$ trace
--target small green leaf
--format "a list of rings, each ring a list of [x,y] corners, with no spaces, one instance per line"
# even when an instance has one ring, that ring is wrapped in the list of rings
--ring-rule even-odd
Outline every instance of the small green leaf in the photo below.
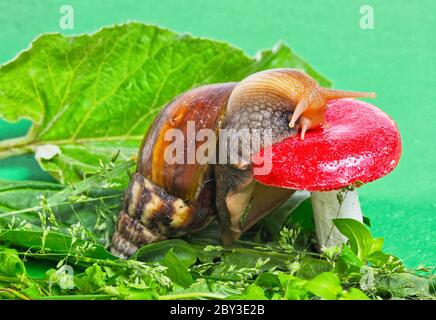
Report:
[[[221,246],[216,246],[208,245],[205,247],[202,245],[197,245],[193,244],[193,246],[196,250],[198,259],[201,263],[213,263],[214,260],[216,260],[222,256],[223,252],[222,249],[224,248]]]
[[[384,239],[382,238],[373,238],[373,240],[371,246],[369,250],[369,255],[376,252],[381,252],[383,247]]]
[[[42,297],[43,297],[43,295],[41,291],[41,287],[39,285],[35,283],[31,283],[28,287],[22,290],[21,289],[21,293],[30,298],[34,299],[38,299]]]
[[[401,260],[400,260],[396,257],[392,255],[384,253],[380,251],[378,251],[371,253],[371,254],[367,259],[367,261],[373,264],[374,266],[379,267],[383,267],[387,268],[391,270],[401,268],[399,269],[403,269],[403,265]]]
[[[18,229],[12,230],[0,230],[0,241],[14,246],[37,251],[43,248],[41,240],[43,235],[43,231],[23,230]],[[44,248],[46,252],[53,253],[58,253],[66,255],[74,254],[75,248],[79,247],[86,242],[82,240],[77,240],[72,248],[72,238],[63,234],[55,232],[49,232],[46,239]],[[99,259],[118,260],[118,258],[112,255],[101,246],[96,244],[93,244],[92,248],[82,253],[84,257]]]
[[[340,300],[370,300],[368,296],[358,288],[350,288],[350,289],[347,293],[343,294]]]
[[[120,286],[116,287],[108,286],[103,289],[105,293],[116,297],[121,300],[153,300],[155,297],[152,291],[147,289],[142,288],[140,289],[130,287]]]
[[[173,249],[170,249],[165,256],[162,262],[163,265],[167,267],[166,275],[175,283],[185,288],[190,286],[194,281],[186,266],[183,264],[181,262],[175,254],[174,255]]]
[[[342,234],[348,238],[350,242],[351,250],[357,255],[360,260],[365,261],[367,257],[371,252],[371,249],[373,245],[373,238],[371,234],[367,228],[360,222],[356,220],[352,219],[334,219],[334,224]]]
[[[304,286],[308,281],[284,272],[278,272],[277,275],[281,284],[281,285],[284,289],[289,288],[295,288],[302,289]]]
[[[233,295],[241,295],[241,289],[234,286],[227,282],[222,282],[211,280],[199,279],[187,288],[182,288],[175,285],[173,293],[174,294],[179,297],[185,295],[186,298],[194,299],[198,299],[206,297],[212,297],[215,299],[223,299]]]
[[[296,275],[301,278],[306,279],[311,279],[317,275],[321,273],[326,272],[331,270],[331,266],[329,262],[323,259],[315,259],[309,256],[310,257],[306,256],[301,259],[300,263],[300,267],[297,272]]]
[[[254,284],[250,284],[241,295],[230,296],[228,299],[235,300],[268,300],[268,298],[265,294],[264,289]]]
[[[304,287],[308,281],[307,281],[286,273],[281,272],[277,274],[284,292],[284,297],[289,300],[304,300],[308,299],[308,291]]]
[[[86,269],[85,272],[87,281],[92,285],[97,288],[105,287],[106,283],[106,274],[98,264],[94,264]]]
[[[325,272],[320,274],[308,282],[304,287],[307,290],[313,294],[322,298],[326,300],[336,300],[343,290],[342,289],[340,281],[336,274],[329,272]]]
[[[290,288],[286,291],[285,295],[286,299],[291,300],[308,300],[308,291],[299,289]]]
[[[348,246],[344,246],[335,266],[335,270],[337,273],[344,274],[348,274],[354,272],[359,272],[361,266],[365,265],[364,264],[357,256]]]
[[[268,272],[259,275],[256,279],[255,283],[256,285],[265,289],[277,288],[281,288],[281,283],[279,279],[275,274]]]
[[[173,253],[177,258],[184,266],[188,267],[192,265],[196,262],[197,258],[196,251],[190,244],[183,240],[177,239],[168,240],[152,243],[142,247],[136,252],[132,258],[139,261],[150,262],[159,262],[163,261],[165,256],[170,249]]]
[[[219,277],[230,278],[237,280],[242,277],[249,276],[249,273],[245,272],[239,273],[239,270],[249,269],[256,274],[266,272],[276,267],[281,268],[286,268],[287,259],[284,257],[276,257],[272,255],[270,256],[264,252],[258,252],[254,251],[238,252],[231,252],[223,255],[220,262],[213,271],[211,275]],[[260,260],[266,262],[259,267],[257,266]],[[231,268],[232,272],[229,272],[229,268]]]
[[[19,277],[25,275],[26,275],[26,269],[24,264],[22,260],[20,259],[16,250],[1,246],[0,249],[0,274],[2,274]]]

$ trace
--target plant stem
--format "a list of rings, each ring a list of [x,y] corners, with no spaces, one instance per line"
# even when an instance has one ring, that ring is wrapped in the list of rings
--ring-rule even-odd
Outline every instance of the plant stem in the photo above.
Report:
[[[58,146],[68,144],[80,144],[96,142],[100,141],[104,142],[113,141],[119,141],[132,140],[141,141],[143,136],[141,135],[126,135],[106,137],[97,137],[77,139],[72,138],[68,139],[45,141],[37,141],[37,130],[38,126],[34,125],[31,130],[26,136],[22,137],[9,139],[0,141],[0,159],[12,156],[17,155],[33,152],[39,145],[50,144],[54,144]]]
[[[59,206],[64,205],[73,204],[84,203],[102,200],[105,199],[116,198],[121,196],[123,194],[119,193],[121,194],[109,195],[111,196],[106,196],[95,198],[88,198],[80,201],[72,202],[66,201],[68,202],[62,202],[55,204],[53,204],[49,206],[50,208]],[[36,207],[27,208],[19,210],[12,211],[1,214],[0,213],[0,218],[25,213],[33,212],[39,210],[46,208],[42,206],[34,206]]]
[[[220,281],[227,282],[235,282],[240,281],[240,279],[234,278],[226,278],[214,276],[210,276],[202,275],[197,272],[194,274],[199,278],[210,280]],[[244,280],[249,283],[250,283],[254,282],[254,280]]]
[[[253,249],[255,250],[271,252],[271,250],[276,250],[276,252],[284,252],[282,251],[284,250],[280,251],[275,248],[273,248],[266,246],[265,246],[261,243],[257,243],[252,241],[238,240],[234,242],[236,243],[234,244],[243,244],[248,245],[254,247]],[[294,252],[300,254],[305,254],[314,256],[318,257],[322,256],[318,253],[294,249],[293,253]],[[255,249],[257,248],[263,248],[261,249]]]
[[[293,254],[277,251],[271,251],[275,249],[269,247],[265,247],[265,249],[248,248],[236,247],[222,247],[222,251],[226,252],[245,253],[249,254],[254,253],[260,255],[271,256],[275,256],[283,259],[290,258]],[[237,240],[239,241],[235,241],[235,244],[241,244],[250,245],[254,247],[262,247],[261,243],[252,242],[248,241],[243,241]],[[294,254],[305,254],[320,258],[318,257],[322,256],[318,253],[298,250],[294,250]],[[206,244],[199,242],[195,243],[191,243],[191,245],[203,246]]]
[[[203,292],[194,292],[190,293],[186,293],[176,294],[165,295],[159,296],[159,300],[173,300],[184,299],[201,298],[205,298],[216,299],[220,300],[225,299],[226,296],[218,294]]]
[[[0,159],[6,158],[14,156],[17,156],[30,153],[32,152],[32,148],[27,146],[19,148],[17,148],[13,147],[2,151],[0,147]]]
[[[23,282],[19,279],[15,277],[1,276],[0,277],[0,281],[17,283],[21,283]]]
[[[25,154],[30,152],[34,149],[29,145],[34,139],[37,126],[34,125],[27,135],[23,137],[13,138],[0,141],[0,159],[12,156]]]
[[[73,295],[57,296],[53,296],[39,297],[34,299],[37,300],[83,300],[102,299],[107,300],[111,298],[112,298],[116,297],[112,295],[95,294],[91,294],[89,295]]]
[[[9,288],[0,288],[0,292],[6,292],[13,295],[18,298],[22,300],[31,300],[30,298],[24,295],[19,292]]]
[[[98,259],[94,258],[69,255],[71,259],[76,259],[78,265],[88,265],[96,263],[110,267],[117,267],[121,268],[124,267],[128,267],[126,260],[116,260]],[[41,253],[23,252],[19,252],[16,254],[26,256],[44,259],[45,258],[64,257],[69,256],[65,253]]]
[[[286,259],[290,258],[290,254],[283,253],[270,251],[260,250],[248,248],[236,247],[225,247],[221,249],[221,251],[230,253],[253,254],[262,255],[268,257],[274,256],[282,259]],[[194,246],[204,246],[201,244],[191,244]]]

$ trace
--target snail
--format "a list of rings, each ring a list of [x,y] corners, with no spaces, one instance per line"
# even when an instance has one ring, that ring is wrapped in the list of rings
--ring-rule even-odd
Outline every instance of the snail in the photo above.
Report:
[[[224,83],[201,86],[181,94],[166,105],[155,119],[144,138],[139,152],[136,171],[125,194],[123,207],[113,236],[111,249],[114,254],[124,257],[130,256],[142,245],[169,238],[180,237],[202,229],[218,216],[224,245],[230,244],[263,217],[279,206],[293,194],[296,190],[266,186],[254,180],[250,156],[266,146],[298,134],[304,139],[306,131],[328,125],[325,121],[326,102],[333,99],[356,97],[374,97],[373,93],[343,91],[321,87],[313,78],[300,70],[283,68],[263,71],[251,75],[237,83]],[[202,139],[191,139],[188,134],[189,129],[199,132],[206,129],[216,134],[219,138],[209,141],[212,151],[224,157],[226,161],[189,161],[190,153],[182,154],[181,161],[168,161],[166,155],[174,153],[172,139],[168,139],[168,133],[175,129],[179,130],[186,144],[181,151],[200,151]],[[223,148],[221,132],[227,132],[226,140],[239,142]],[[243,139],[250,140],[252,148],[247,152],[244,148]],[[237,161],[229,161],[233,151],[237,153]]]

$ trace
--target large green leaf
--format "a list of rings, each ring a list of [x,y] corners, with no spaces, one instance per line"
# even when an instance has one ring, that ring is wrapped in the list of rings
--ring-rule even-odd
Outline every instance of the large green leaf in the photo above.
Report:
[[[383,293],[387,294],[392,297],[402,298],[413,297],[420,299],[421,298],[427,298],[431,297],[430,291],[431,283],[431,279],[430,279],[413,274],[409,273],[398,273],[394,274],[388,275],[381,277],[379,284],[379,290]]]
[[[326,300],[335,300],[342,293],[342,289],[340,281],[336,274],[329,272],[325,272],[320,274],[308,282],[304,287],[305,289],[309,291],[313,294],[322,298]]]
[[[64,186],[54,183],[34,181],[8,181],[0,180],[0,227],[8,227],[17,226],[24,221],[34,225],[39,225],[40,220],[35,210],[25,210],[19,214],[12,213],[23,209],[32,208],[39,205],[39,197],[42,195],[48,198],[52,195],[62,190]]]
[[[61,181],[75,181],[97,170],[100,158],[107,163],[114,154],[120,151],[120,158],[125,159],[136,155],[141,139],[155,116],[163,105],[180,93],[201,84],[237,81],[256,71],[276,67],[292,67],[304,70],[326,87],[329,83],[287,47],[279,44],[275,49],[261,52],[256,58],[249,57],[242,51],[225,43],[173,32],[159,27],[135,23],[130,23],[102,29],[95,34],[69,37],[58,34],[43,35],[34,41],[29,49],[23,52],[13,61],[0,67],[0,117],[12,122],[26,117],[34,123],[27,136],[0,142],[0,157],[7,157],[16,154],[35,152],[42,167]]]
[[[54,183],[34,181],[0,181],[0,228],[8,229],[24,227],[40,231],[41,221],[40,214],[47,215],[52,213],[56,220],[55,230],[69,235],[71,226],[79,222],[86,232],[86,238],[101,244],[108,246],[114,230],[117,216],[120,210],[121,204],[122,191],[112,189],[117,188],[126,188],[129,168],[134,164],[130,161],[117,163],[113,163],[99,170],[98,174],[92,176],[82,181],[66,186]]]
[[[21,276],[26,274],[26,270],[25,266],[23,262],[19,257],[17,251],[14,249],[4,247],[0,246],[0,274],[4,274],[14,276]]]
[[[162,262],[169,251],[171,250],[173,254],[177,257],[178,261],[186,267],[193,265],[197,261],[197,256],[195,251],[193,247],[188,243],[182,240],[178,239],[172,239],[170,240],[166,240],[149,244],[142,247],[136,252],[133,258],[140,261],[148,262]]]
[[[380,251],[382,242],[373,238],[369,230],[365,227],[363,223],[353,219],[347,219],[334,219],[334,223],[341,233],[348,238],[350,242],[351,250],[357,255],[360,260],[364,261],[369,256],[374,245],[376,245],[377,251]]]
[[[250,284],[245,290],[242,294],[228,297],[227,299],[232,300],[268,300],[267,296],[265,294],[264,289],[254,284]]]
[[[64,234],[53,232],[48,233],[44,245],[42,242],[43,233],[39,231],[29,230],[8,230],[0,229],[0,243],[11,244],[16,247],[23,248],[27,250],[31,249],[37,251],[43,249],[50,253],[58,253],[67,255],[74,254],[76,249],[85,242],[82,240],[78,240],[72,245],[72,238]],[[95,243],[93,247],[83,253],[83,256],[98,259],[116,260],[117,258],[112,255],[101,246]]]
[[[163,265],[167,267],[166,274],[173,282],[179,285],[184,288],[189,287],[194,281],[191,274],[189,272],[188,268],[181,262],[173,251],[173,249],[170,249],[165,256],[162,262]]]

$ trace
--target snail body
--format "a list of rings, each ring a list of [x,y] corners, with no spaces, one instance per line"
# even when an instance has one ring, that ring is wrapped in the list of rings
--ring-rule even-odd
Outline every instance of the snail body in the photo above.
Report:
[[[300,130],[302,140],[306,131],[325,125],[326,101],[346,97],[371,97],[372,93],[360,93],[334,90],[320,87],[316,81],[303,72],[292,69],[273,69],[253,74],[238,83],[226,83],[202,86],[181,94],[163,108],[152,124],[142,143],[138,157],[137,170],[125,194],[124,203],[112,241],[112,252],[121,256],[130,256],[143,244],[192,233],[207,226],[216,216],[219,220],[224,244],[229,244],[264,216],[284,202],[296,190],[268,187],[254,181],[250,156],[268,143],[275,143],[290,136],[297,135]],[[221,131],[231,132],[227,137],[231,141],[240,137],[232,136],[255,129],[258,134],[249,136],[254,147],[247,153],[240,142],[230,147],[230,151],[238,154],[238,161],[224,161],[224,163],[189,161],[189,154],[184,154],[182,162],[169,162],[164,155],[171,149],[172,142],[167,133],[176,128],[194,152],[200,149],[202,142],[190,139],[188,133],[190,124],[194,125],[195,133],[207,128],[221,138],[210,142],[218,155],[222,152]]]

